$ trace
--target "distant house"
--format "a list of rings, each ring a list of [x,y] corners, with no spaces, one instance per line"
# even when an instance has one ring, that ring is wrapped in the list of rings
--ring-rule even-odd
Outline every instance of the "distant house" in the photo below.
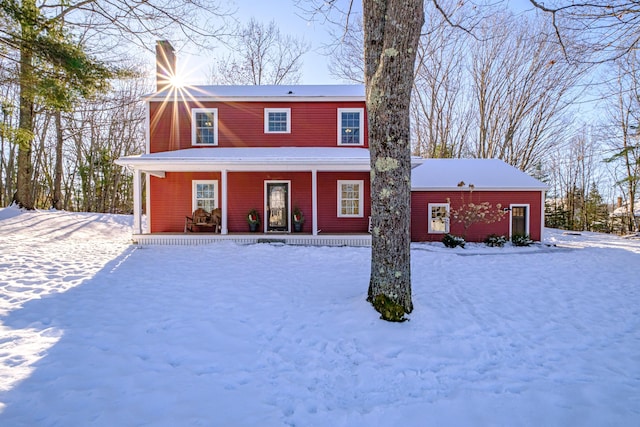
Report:
[[[634,203],[634,212],[633,217],[636,224],[630,224],[631,216],[630,203],[623,203],[622,197],[619,196],[616,207],[610,215],[613,231],[624,234],[632,230],[638,231],[637,226],[640,222],[640,200]]]
[[[166,41],[157,45],[158,91],[145,97],[147,108],[146,152],[142,155],[119,158],[116,163],[131,169],[134,174],[134,239],[141,243],[168,243],[179,244],[230,240],[245,242],[275,239],[291,243],[333,245],[370,245],[370,164],[364,87],[360,85],[202,86],[175,88],[166,83],[176,66],[173,50]],[[510,209],[508,219],[489,227],[476,227],[466,239],[479,241],[493,232],[504,234],[523,231],[538,241],[542,237],[544,185],[498,160],[434,160],[414,159],[411,236],[414,241],[441,240],[443,231],[460,232],[455,224],[447,224],[442,231],[433,227],[435,217],[448,212],[447,197],[454,203],[465,192],[456,186],[461,180],[475,185],[474,198],[498,201]],[[186,228],[186,221],[199,207],[209,214],[218,209],[221,220],[218,228]],[[255,209],[261,220],[257,232],[249,233],[248,214]],[[305,216],[301,232],[295,232],[294,221]],[[143,204],[148,218],[145,225],[142,220]]]

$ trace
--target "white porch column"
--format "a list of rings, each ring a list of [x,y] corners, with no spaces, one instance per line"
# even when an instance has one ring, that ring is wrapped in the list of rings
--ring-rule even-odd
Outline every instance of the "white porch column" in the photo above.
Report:
[[[142,172],[138,169],[134,169],[133,178],[133,234],[141,234],[142,232],[141,226],[142,222],[141,220],[142,210],[142,183],[141,176]]]
[[[541,221],[540,238],[540,242],[543,242],[544,238],[545,220],[545,209],[546,193],[543,189],[543,191],[541,191]]]
[[[227,170],[222,168],[221,173],[221,211],[222,216],[221,233],[225,235],[228,234],[227,220]]]
[[[312,232],[314,236],[318,235],[318,226],[317,222],[318,214],[317,188],[317,172],[316,168],[311,170],[312,176],[312,225],[313,223]]]

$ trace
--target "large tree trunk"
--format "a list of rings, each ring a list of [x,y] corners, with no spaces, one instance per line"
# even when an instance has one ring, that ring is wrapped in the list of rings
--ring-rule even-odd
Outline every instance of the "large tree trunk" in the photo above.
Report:
[[[410,264],[410,182],[411,175],[410,139],[410,98],[414,77],[414,66],[420,31],[424,21],[423,0],[363,0],[366,101],[369,127],[368,131],[371,161],[372,252],[370,281],[368,299],[372,302],[379,295],[383,295],[402,307],[406,313],[412,312]]]

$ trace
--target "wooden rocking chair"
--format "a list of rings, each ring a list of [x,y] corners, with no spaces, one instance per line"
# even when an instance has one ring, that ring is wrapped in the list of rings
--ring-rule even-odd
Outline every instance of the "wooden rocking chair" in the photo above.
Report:
[[[213,228],[213,232],[216,233],[220,231],[221,225],[221,211],[219,208],[212,210],[214,211],[210,214],[200,207],[193,212],[192,217],[186,216],[185,219],[185,225],[184,232],[193,232],[195,227],[200,228]]]

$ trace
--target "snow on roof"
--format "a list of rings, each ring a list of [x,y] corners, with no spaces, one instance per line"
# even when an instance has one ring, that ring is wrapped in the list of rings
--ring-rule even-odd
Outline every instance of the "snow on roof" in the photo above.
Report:
[[[195,160],[200,161],[290,161],[364,160],[369,163],[369,150],[365,148],[313,147],[261,147],[223,148],[193,148],[132,156],[121,158],[123,159],[159,161],[167,160],[172,161],[183,161],[187,162]]]
[[[215,166],[223,166],[229,170],[241,170],[245,168],[265,170],[309,170],[316,168],[323,170],[369,170],[370,159],[368,148],[320,147],[259,147],[223,148],[194,148],[124,157],[116,160],[116,164],[146,170],[168,171],[209,170]]]
[[[628,203],[624,205],[616,208],[611,214],[611,216],[616,216],[614,217],[623,216],[628,216],[630,211],[630,207]],[[636,217],[640,217],[640,200],[634,203],[634,216]]]
[[[363,85],[216,85],[208,86],[188,86],[179,89],[173,88],[145,96],[146,100],[164,100],[175,95],[181,96],[186,99],[205,99],[214,100],[237,99],[248,100],[268,98],[282,101],[293,99],[317,99],[321,100],[334,99],[361,101],[365,101],[365,91]]]
[[[543,183],[514,167],[498,159],[426,159],[423,164],[413,169],[411,181],[413,190],[425,190],[450,189],[458,187],[459,183],[463,182],[462,188],[466,190],[471,183],[477,190],[545,190],[549,188]]]

